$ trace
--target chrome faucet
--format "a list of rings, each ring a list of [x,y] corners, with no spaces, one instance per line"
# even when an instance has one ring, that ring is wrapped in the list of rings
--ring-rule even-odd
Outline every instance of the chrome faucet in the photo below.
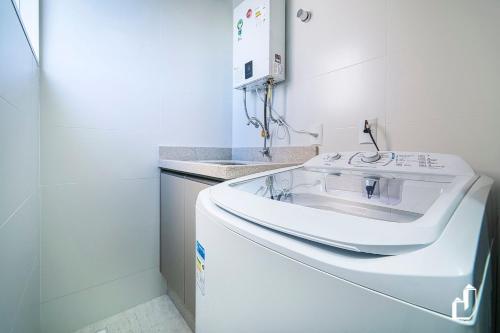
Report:
[[[269,148],[264,146],[264,148],[260,150],[260,154],[261,153],[263,157],[266,157],[270,159],[271,157],[270,150]]]
[[[263,143],[263,147],[260,151],[263,157],[271,158],[271,154],[270,149],[267,144],[269,139],[269,137],[268,130],[267,132],[264,128],[262,134],[264,139]]]

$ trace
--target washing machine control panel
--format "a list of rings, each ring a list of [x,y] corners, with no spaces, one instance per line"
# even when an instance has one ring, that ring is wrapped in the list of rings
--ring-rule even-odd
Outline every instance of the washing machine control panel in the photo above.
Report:
[[[456,174],[474,174],[472,168],[463,160],[459,157],[454,155],[431,153],[417,152],[399,152],[395,151],[373,152],[336,152],[321,154],[308,161],[304,166],[309,168],[332,169],[376,170],[385,171],[394,171],[418,173],[422,173],[447,174],[451,175]]]

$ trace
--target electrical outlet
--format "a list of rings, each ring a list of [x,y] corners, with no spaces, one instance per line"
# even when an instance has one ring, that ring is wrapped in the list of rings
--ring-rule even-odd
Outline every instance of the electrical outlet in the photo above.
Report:
[[[322,145],[323,143],[323,124],[318,124],[320,125],[313,126],[310,130],[310,132],[315,133],[319,134],[318,135],[317,137],[312,136],[310,137],[311,143],[311,144],[316,145]]]
[[[365,127],[365,119],[364,119],[359,122],[358,127],[358,143],[361,144],[373,144],[369,134],[363,132]],[[370,126],[373,137],[376,142],[377,142],[377,120],[376,118],[374,119],[367,119]]]

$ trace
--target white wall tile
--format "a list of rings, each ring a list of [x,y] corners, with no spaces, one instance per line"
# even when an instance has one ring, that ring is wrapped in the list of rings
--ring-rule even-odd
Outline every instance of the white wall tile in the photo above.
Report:
[[[231,95],[226,93],[220,93],[202,88],[193,90],[191,84],[183,89],[182,87],[174,88],[163,94],[166,102],[163,108],[161,119],[161,133],[159,141],[160,145],[176,146],[231,147],[231,130],[228,125],[232,122],[231,112],[219,112],[222,110],[230,110],[231,100]]]
[[[39,0],[23,0],[19,1],[20,5],[20,10],[21,18],[23,22],[26,32],[32,48],[36,55],[39,56]]]
[[[500,51],[500,42],[494,28],[496,22],[496,32],[499,28],[498,19],[499,15],[490,15],[490,11],[500,13],[500,4],[489,1],[449,1],[389,1],[388,11],[389,15],[388,26],[388,88],[387,92],[388,108],[388,117],[391,122],[422,122],[434,118],[447,118],[452,122],[454,117],[492,117],[494,110],[500,109],[500,100],[495,98],[500,74],[500,63],[497,58]]]
[[[47,185],[69,183],[75,183],[98,180],[115,179],[147,178],[156,177],[158,173],[157,166],[158,150],[157,145],[150,133],[145,131],[132,131],[58,127],[45,128],[42,132],[41,164],[42,184]]]
[[[18,109],[25,111],[32,110],[31,98],[37,86],[34,77],[34,73],[32,65],[33,55],[32,53],[12,4],[9,0],[0,2],[0,42],[0,96]]]
[[[162,57],[161,67],[163,104],[160,143],[169,145],[214,146],[231,147],[231,127],[232,111],[231,107],[232,81],[232,51],[231,38],[232,10],[230,1],[191,1],[170,1],[164,8],[164,23],[161,47]]]
[[[15,211],[28,196],[35,192],[37,187],[38,163],[38,119],[36,118],[27,111],[21,111],[15,108],[0,97],[0,185],[0,225]]]
[[[40,223],[38,185],[39,153],[38,149],[39,139],[38,68],[11,1],[0,1],[0,8],[0,221],[0,332],[19,332],[34,333],[38,332],[39,310],[39,268]]]
[[[39,234],[40,236],[38,196],[32,195],[25,203],[0,229],[0,269],[2,273],[0,275],[0,295],[2,295],[0,301],[0,332],[11,332],[14,326],[23,297],[27,289],[31,289],[33,267],[38,266],[39,254]],[[26,320],[31,320],[34,318],[26,318]],[[35,284],[39,284],[38,279]]]
[[[390,148],[440,152],[458,154],[467,160],[476,171],[492,176],[499,182],[500,150],[493,147],[500,141],[500,133],[495,127],[500,122],[500,99],[497,94],[500,83],[500,41],[497,33],[500,28],[500,5],[498,1],[483,0],[474,2],[468,1],[390,1],[388,3],[387,116]]]
[[[43,187],[42,242],[43,263],[42,268],[42,300],[46,301],[123,277],[147,269],[158,266],[159,261],[158,188],[156,179],[91,182],[82,184]]]
[[[162,22],[158,11],[152,9],[159,5],[159,1],[143,1],[140,6],[132,1],[121,1],[119,12],[113,3],[99,4],[99,10],[85,2],[59,3],[55,6],[48,1],[44,8],[44,41],[43,81],[44,125],[57,125],[77,127],[116,129],[154,129],[160,119],[161,96],[160,91],[159,44]]]
[[[294,79],[306,79],[371,59],[385,55],[386,21],[386,0],[366,1],[362,0],[346,1],[338,0],[330,1],[312,0],[294,0],[287,2],[287,52],[288,70],[287,75]],[[296,18],[296,13],[299,8],[312,11],[313,19],[306,24]]]
[[[40,333],[40,267],[38,259],[32,270],[19,306],[19,310],[15,318],[15,322],[13,332],[16,333]]]
[[[42,333],[64,333],[73,332],[85,326],[147,301],[157,296],[165,293],[166,289],[164,282],[158,269],[150,269],[124,278],[57,299],[42,304]]]
[[[382,126],[385,122],[385,58],[370,61],[334,72],[309,80],[289,82],[286,86],[286,107],[290,123],[295,124],[303,128],[311,128],[316,124],[323,123],[325,133],[332,132],[339,128],[357,127],[360,120],[377,118]],[[310,143],[310,137],[294,135],[292,143],[306,145]],[[324,144],[326,148],[331,144],[325,135]],[[281,107],[277,104],[278,108],[285,109],[285,104]],[[358,144],[356,140],[353,144]]]
[[[143,66],[133,65],[135,66],[114,66],[117,74],[107,73],[99,69],[89,70],[83,69],[79,72],[72,68],[66,69],[71,73],[59,82],[55,79],[51,79],[49,75],[43,77],[43,103],[45,111],[43,121],[44,126],[62,126],[97,129],[121,129],[130,130],[155,129],[160,120],[161,98],[159,80],[154,81],[154,76],[158,76],[158,70],[145,70]],[[67,80],[76,83],[69,85],[65,84]]]

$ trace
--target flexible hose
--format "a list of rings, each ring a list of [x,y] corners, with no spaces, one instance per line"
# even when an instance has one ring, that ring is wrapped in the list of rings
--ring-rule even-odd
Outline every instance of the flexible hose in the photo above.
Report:
[[[248,121],[247,125],[248,125],[252,124],[255,128],[259,128],[259,126],[262,128],[264,128],[264,126],[260,120],[255,117],[250,117],[248,113],[247,104],[247,100],[246,96],[247,92],[245,87],[244,90],[244,96],[243,100],[245,113],[246,116]]]

